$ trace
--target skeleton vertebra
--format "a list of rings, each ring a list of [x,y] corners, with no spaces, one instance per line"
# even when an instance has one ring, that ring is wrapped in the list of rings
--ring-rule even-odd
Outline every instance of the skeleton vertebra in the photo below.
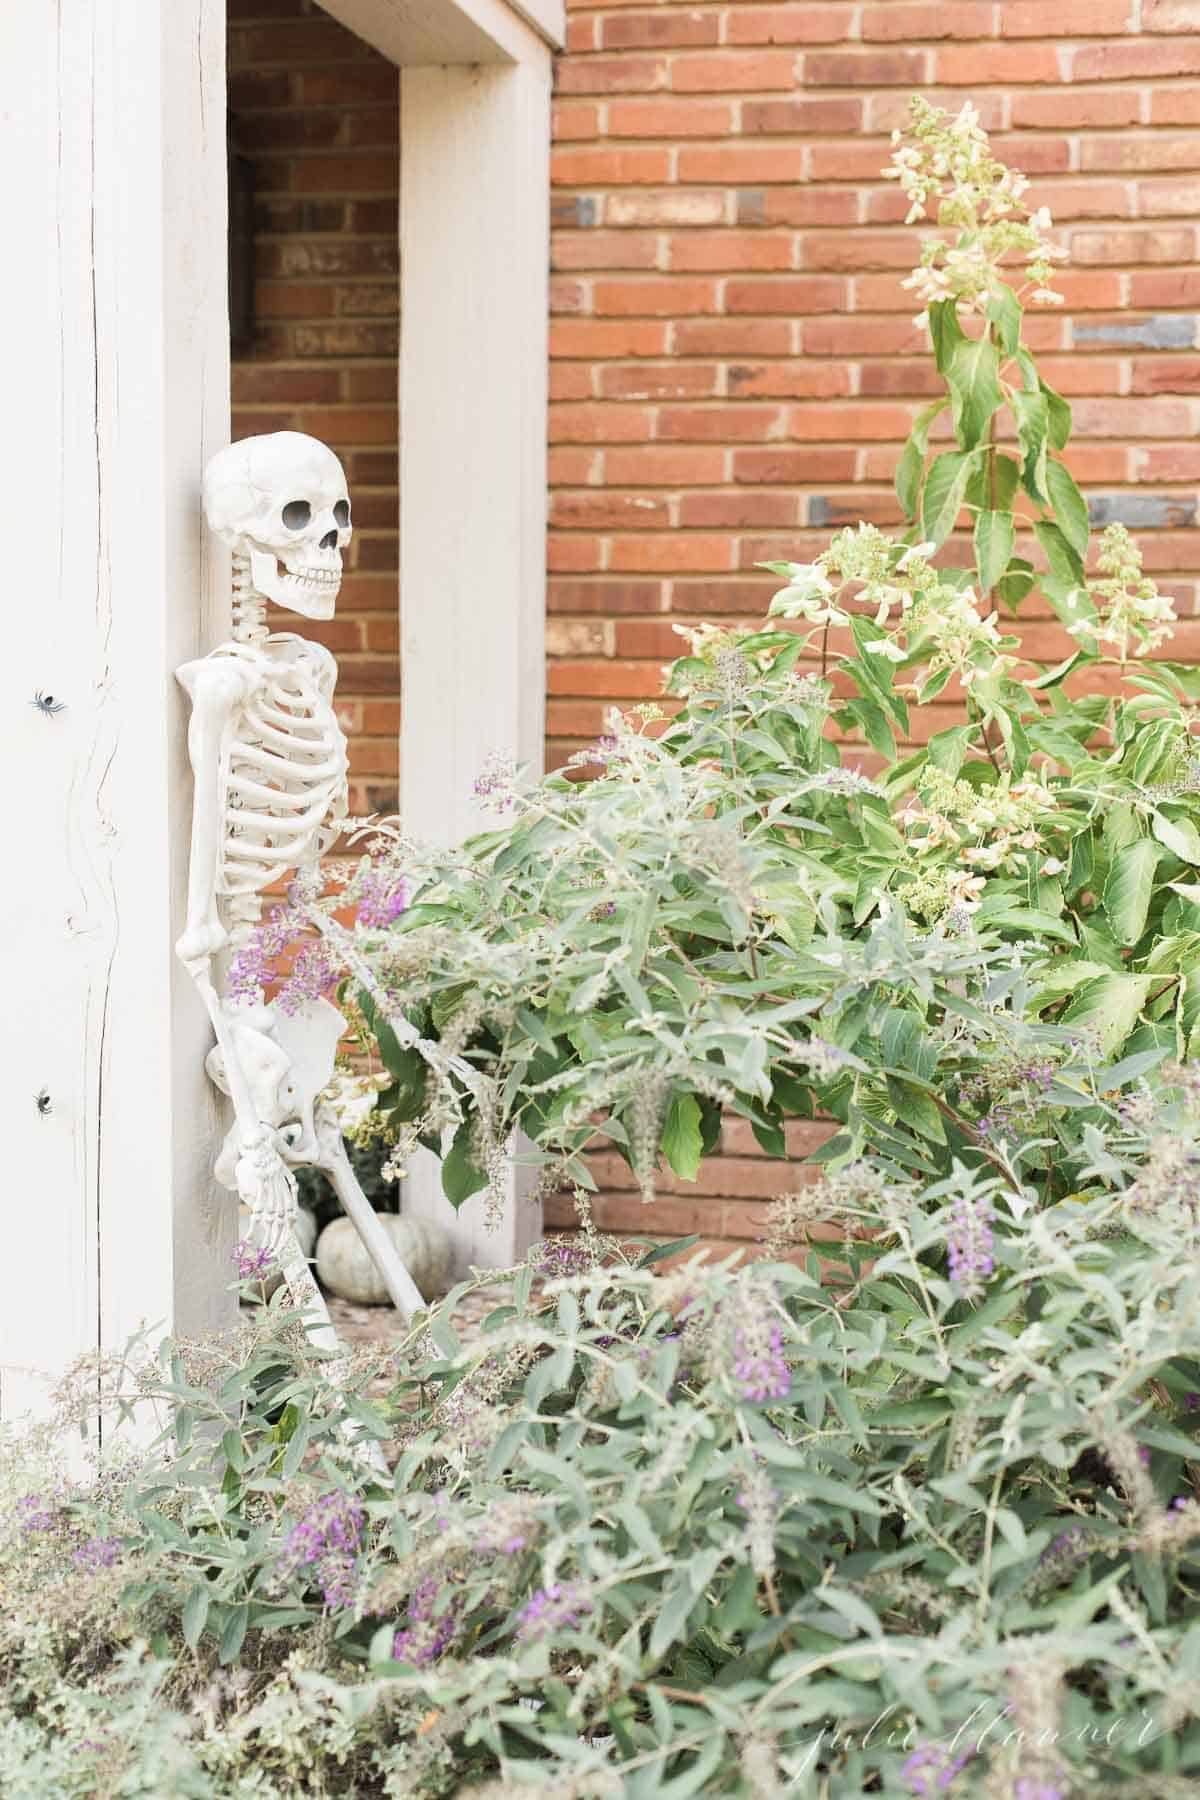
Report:
[[[259,919],[261,893],[289,869],[312,870],[335,837],[346,808],[346,744],[332,704],[337,664],[324,647],[292,634],[269,634],[265,613],[268,598],[311,619],[332,617],[351,526],[344,472],[328,447],[299,433],[280,433],[241,441],[214,456],[204,475],[204,507],[210,526],[233,551],[234,640],[176,672],[192,703],[189,744],[195,787],[187,924],[176,948],[208,1006],[217,1040],[209,1072],[233,1099],[235,1119],[216,1171],[253,1211],[256,1237],[277,1255],[296,1304],[316,1305],[326,1341],[334,1341],[329,1320],[292,1233],[295,1205],[294,1166],[309,1162],[328,1170],[397,1306],[407,1316],[425,1304],[361,1191],[316,1098],[331,1076],[341,1017],[325,1002],[290,1020],[265,1005],[239,1015],[227,1008],[212,981],[212,959],[227,942],[243,938]]]

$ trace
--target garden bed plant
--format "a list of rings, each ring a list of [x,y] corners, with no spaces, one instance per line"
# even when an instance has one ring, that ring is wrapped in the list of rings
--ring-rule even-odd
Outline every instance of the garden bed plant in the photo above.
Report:
[[[582,768],[530,784],[498,758],[479,780],[496,827],[450,852],[424,850],[385,826],[328,903],[298,892],[248,959],[296,940],[284,1004],[336,985],[384,1076],[369,1125],[396,1164],[416,1142],[439,1151],[450,1204],[486,1188],[499,1203],[517,1132],[546,1183],[575,1190],[583,1229],[517,1270],[477,1338],[458,1340],[452,1295],[400,1342],[384,1385],[365,1364],[337,1387],[278,1296],[226,1344],[144,1347],[67,1388],[61,1418],[158,1409],[163,1437],[83,1481],[35,1444],[12,1448],[0,1569],[0,1790],[7,1794],[663,1796],[979,1795],[991,1800],[1191,1794],[1200,1768],[1200,1445],[1200,876],[1200,762],[1190,728],[1200,675],[1158,659],[1171,619],[1122,527],[1108,528],[1091,562],[1087,509],[1064,460],[1071,415],[1022,342],[1023,307],[1054,302],[1051,230],[974,122],[918,104],[892,164],[914,211],[937,225],[914,279],[947,393],[920,415],[896,479],[907,531],[843,531],[811,565],[790,565],[760,630],[695,627],[667,682],[673,715],[618,718]],[[788,1119],[827,1117],[830,1139],[764,1225],[763,1259],[743,1268],[629,1254],[591,1227],[589,1151],[615,1146],[650,1201],[659,1167],[693,1178],[729,1111],[744,1117],[767,1153],[785,1156]],[[1078,646],[1057,668],[1029,665],[1007,621],[1036,586]],[[943,694],[962,699],[962,719],[908,750],[914,711]],[[345,1421],[395,1450],[389,1479],[346,1445]]]

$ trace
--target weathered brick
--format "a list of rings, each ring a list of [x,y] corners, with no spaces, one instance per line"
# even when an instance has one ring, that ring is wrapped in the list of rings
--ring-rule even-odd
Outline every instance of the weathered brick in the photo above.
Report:
[[[675,360],[662,364],[635,363],[606,366],[596,372],[601,394],[606,398],[645,400],[715,397],[719,391],[720,371],[717,364],[698,364]]]
[[[728,7],[726,14],[726,36],[729,43],[738,45],[759,44],[795,45],[838,42],[846,29],[846,16],[843,7],[817,4],[783,4],[760,6],[739,4]]]
[[[1186,126],[1196,124],[1196,96],[1194,84],[1186,84],[1178,89],[1168,87],[1152,91],[1150,95],[1150,122],[1155,125],[1173,124]]]
[[[613,186],[654,184],[666,181],[670,172],[670,152],[662,148],[605,148],[587,147],[556,151],[551,158],[551,180],[565,186]]]
[[[717,191],[704,192],[666,191],[646,194],[630,193],[608,195],[605,202],[604,217],[607,224],[615,227],[672,226],[684,227],[713,225],[722,222],[726,215],[726,195]]]
[[[662,355],[667,347],[667,325],[651,320],[622,320],[560,319],[552,322],[550,333],[550,352],[552,356],[597,358]]]
[[[911,4],[903,0],[891,0],[886,4],[864,6],[861,23],[861,35],[864,41],[885,41],[911,44],[948,38],[985,38],[991,36],[995,9],[989,0],[920,0]]]
[[[765,314],[784,313],[791,315],[834,310],[845,304],[846,289],[844,281],[826,276],[802,275],[789,277],[762,277],[731,280],[726,284],[725,305],[729,313]]]
[[[848,480],[853,477],[855,460],[854,451],[822,450],[778,446],[768,449],[739,449],[733,453],[733,480],[755,484],[799,484],[829,479]]]
[[[1091,37],[1125,32],[1133,24],[1134,12],[1133,0],[1053,0],[1051,13],[1047,13],[1045,0],[1005,0],[998,10],[1001,31],[1004,36],[1015,37],[1055,38],[1076,35]]]
[[[690,96],[618,100],[609,103],[606,132],[613,138],[664,138],[673,141],[695,137],[711,138],[725,135],[733,129],[734,113],[730,103]],[[597,136],[598,132],[594,130],[579,135]]]
[[[1088,496],[1089,517],[1093,526],[1100,527],[1117,521],[1137,530],[1194,525],[1196,521],[1197,500],[1195,495],[1179,496],[1148,494],[1092,494]]]
[[[1052,82],[1058,77],[1057,53],[1053,44],[1020,44],[995,43],[944,47],[936,51],[936,79],[938,83],[953,86],[981,86],[1009,83]]]
[[[719,36],[719,17],[715,14],[672,8],[648,12],[620,13],[601,21],[600,42],[603,49],[650,48],[715,45]]]
[[[1013,94],[1011,105],[1011,122],[1014,127],[1064,131],[1081,127],[1098,128],[1136,125],[1141,117],[1141,95],[1136,89],[1084,90],[1077,92],[1055,87],[1038,92]]]
[[[1200,395],[1200,359],[1183,357],[1159,357],[1134,363],[1131,373],[1129,391],[1134,394],[1153,394]]]
[[[806,54],[804,72],[806,85],[857,88],[869,93],[876,86],[899,86],[919,89],[931,79],[934,53],[923,49],[898,51],[858,50]]]
[[[1193,171],[1200,165],[1200,134],[1173,136],[1154,132],[1141,135],[1130,134],[1083,139],[1080,146],[1080,165],[1083,170],[1114,170],[1134,172],[1144,170],[1179,169]]]
[[[793,347],[794,328],[788,319],[713,318],[681,321],[672,328],[671,348],[679,355],[754,356],[787,354]]]
[[[748,134],[799,136],[857,131],[863,122],[864,102],[858,99],[796,97],[787,99],[743,102],[741,114],[742,131]]]
[[[1142,13],[1142,28],[1154,32],[1200,32],[1200,0],[1143,0]]]
[[[567,56],[557,62],[555,76],[557,92],[565,94],[651,93],[666,86],[668,64],[665,59],[637,58],[630,56],[601,58]]]
[[[1080,48],[1073,53],[1072,76],[1076,81],[1126,79],[1140,79],[1193,74],[1200,70],[1200,45],[1177,41],[1157,42],[1145,41],[1107,44]]]
[[[639,581],[601,577],[589,580],[573,580],[553,579],[548,583],[548,609],[553,614],[595,613],[604,614],[648,613],[661,610],[664,597],[661,581]]]
[[[647,276],[608,281],[596,281],[593,293],[593,308],[596,316],[675,317],[718,311],[718,291],[714,281],[670,276],[653,277]]]
[[[1200,320],[1193,316],[1162,314],[1139,319],[1096,321],[1075,320],[1070,323],[1073,342],[1080,346],[1094,344],[1118,345],[1151,349],[1173,349],[1188,348],[1200,343]]]
[[[783,422],[780,408],[754,407],[726,404],[719,407],[691,407],[663,408],[657,417],[655,434],[659,439],[683,442],[726,442],[763,440],[779,434]]]
[[[671,87],[680,92],[748,92],[791,89],[796,77],[796,57],[784,51],[763,51],[749,54],[726,52],[718,55],[675,58],[672,64],[670,77]]]
[[[1118,264],[1124,266],[1139,263],[1178,263],[1192,260],[1195,252],[1195,231],[1191,227],[1172,229],[1158,227],[1141,229],[1077,230],[1071,234],[1070,247],[1073,259],[1080,264]]]
[[[1163,181],[1143,181],[1138,184],[1137,193],[1138,212],[1143,216],[1152,217],[1183,215],[1192,219],[1200,218],[1200,170],[1191,175]],[[1197,96],[1197,107],[1200,112],[1200,96]]]
[[[754,143],[729,143],[716,146],[685,146],[678,151],[678,178],[684,182],[723,183],[733,185],[797,182],[803,178],[806,154],[801,146],[783,147]]]
[[[792,269],[796,251],[791,233],[750,233],[734,230],[711,232],[696,231],[675,235],[667,246],[667,261],[671,270],[705,270],[728,273],[747,270],[774,271]]]
[[[722,448],[700,447],[669,447],[647,444],[633,448],[609,450],[605,456],[605,478],[611,485],[636,487],[651,486],[678,487],[717,483],[724,478],[726,453]]]

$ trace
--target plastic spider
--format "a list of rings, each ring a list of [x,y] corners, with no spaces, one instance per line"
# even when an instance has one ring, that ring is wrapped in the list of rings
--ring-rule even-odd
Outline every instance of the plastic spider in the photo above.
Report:
[[[47,1116],[53,1111],[51,1097],[48,1091],[43,1088],[34,1097],[38,1113],[42,1116]]]
[[[58,700],[51,694],[38,690],[30,704],[44,716],[53,717],[65,709],[66,703]]]

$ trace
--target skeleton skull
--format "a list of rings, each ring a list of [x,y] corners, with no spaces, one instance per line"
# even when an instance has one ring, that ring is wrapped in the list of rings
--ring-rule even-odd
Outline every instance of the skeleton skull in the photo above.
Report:
[[[217,453],[205,468],[202,504],[210,527],[235,553],[249,559],[251,584],[257,594],[309,619],[331,618],[343,569],[341,551],[350,543],[351,529],[346,479],[338,458],[322,442],[301,433],[282,432],[246,438]]]

